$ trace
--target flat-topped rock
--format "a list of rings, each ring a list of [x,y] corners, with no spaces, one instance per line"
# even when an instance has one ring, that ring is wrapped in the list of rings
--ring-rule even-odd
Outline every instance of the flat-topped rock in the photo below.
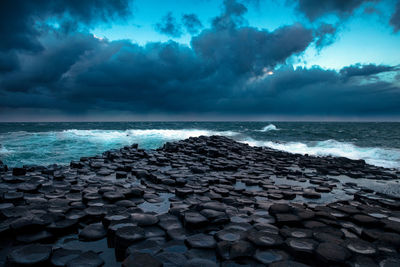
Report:
[[[28,266],[43,264],[49,260],[52,250],[51,246],[47,245],[36,244],[33,244],[20,247],[12,248],[8,256],[8,261],[13,264],[17,265]]]

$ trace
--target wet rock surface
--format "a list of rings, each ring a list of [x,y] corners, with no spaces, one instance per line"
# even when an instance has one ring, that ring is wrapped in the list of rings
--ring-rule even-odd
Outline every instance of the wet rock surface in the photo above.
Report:
[[[0,266],[266,266],[397,266],[400,261],[400,199],[392,195],[384,195],[364,186],[359,181],[369,180],[378,184],[393,183],[399,180],[399,173],[393,170],[371,166],[364,162],[341,158],[305,156],[245,145],[224,137],[214,136],[193,138],[166,144],[158,150],[143,150],[134,145],[105,152],[100,156],[82,158],[66,166],[25,166],[11,169],[0,167]]]

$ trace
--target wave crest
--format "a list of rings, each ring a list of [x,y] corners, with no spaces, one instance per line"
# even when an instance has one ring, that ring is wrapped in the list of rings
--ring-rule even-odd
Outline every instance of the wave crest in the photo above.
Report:
[[[274,124],[270,124],[268,125],[262,128],[264,129],[258,131],[262,132],[265,132],[278,130],[278,129]]]

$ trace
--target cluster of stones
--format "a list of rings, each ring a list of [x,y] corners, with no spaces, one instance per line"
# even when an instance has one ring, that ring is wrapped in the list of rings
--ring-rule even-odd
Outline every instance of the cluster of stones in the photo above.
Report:
[[[0,265],[11,266],[103,266],[107,260],[102,252],[65,248],[65,237],[80,242],[94,242],[107,239],[107,249],[114,250],[118,265],[127,266],[308,266],[400,266],[400,199],[377,194],[374,190],[357,187],[357,183],[340,185],[340,181],[331,176],[344,175],[355,178],[367,178],[383,180],[398,179],[398,172],[368,165],[364,162],[340,158],[319,158],[286,153],[265,148],[253,147],[219,136],[193,138],[166,144],[158,150],[142,150],[136,145],[105,152],[101,155],[71,162],[70,166],[27,166],[9,169],[0,162],[0,237]],[[339,186],[352,196],[346,200],[323,201],[325,196],[337,191]],[[277,178],[287,180],[288,184],[276,183]],[[163,209],[161,204],[168,204],[167,210]]]

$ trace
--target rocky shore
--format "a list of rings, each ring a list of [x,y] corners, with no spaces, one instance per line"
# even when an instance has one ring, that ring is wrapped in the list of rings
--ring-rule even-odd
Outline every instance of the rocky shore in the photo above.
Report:
[[[252,147],[221,136],[192,138],[168,144],[157,150],[144,150],[135,145],[105,152],[99,156],[83,158],[66,166],[26,166],[19,168],[8,168],[0,160],[0,266],[242,266],[400,266],[400,198],[365,186],[367,180],[381,185],[398,183],[400,176],[397,171],[371,166],[364,162],[342,158],[302,156],[259,147]]]

